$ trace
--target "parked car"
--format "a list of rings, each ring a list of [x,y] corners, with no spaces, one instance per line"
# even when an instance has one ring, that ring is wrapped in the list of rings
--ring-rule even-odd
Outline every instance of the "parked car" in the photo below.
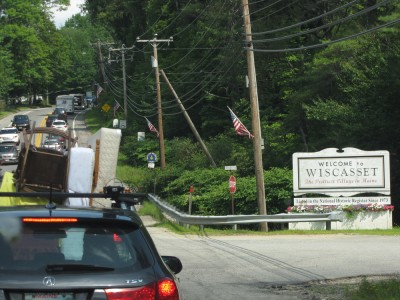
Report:
[[[48,115],[46,119],[46,127],[51,127],[52,124],[54,120],[58,119],[58,115],[50,114],[52,115]]]
[[[0,143],[9,142],[15,143],[17,145],[21,144],[20,143],[20,135],[18,129],[14,127],[5,127],[0,130]]]
[[[0,144],[0,164],[17,164],[19,159],[19,152],[17,147],[15,143],[4,143]]]
[[[12,122],[12,126],[17,128],[20,132],[21,131],[25,128],[26,130],[30,130],[30,120],[28,116],[29,115],[15,115],[13,119],[10,121]]]
[[[62,131],[67,131],[68,129],[68,124],[63,120],[61,120],[57,119],[53,121],[51,127],[54,128],[55,128]]]
[[[65,300],[82,299],[90,300],[99,299],[109,300],[124,299],[177,299],[181,299],[178,280],[175,275],[181,271],[182,265],[178,258],[171,256],[160,256],[149,234],[138,215],[134,211],[118,208],[64,207],[51,203],[40,205],[0,207],[0,292],[10,300],[21,299],[61,299]]]
[[[63,120],[67,123],[68,123],[68,119],[67,112],[65,109],[66,108],[60,107],[56,107],[53,112],[53,115],[57,115],[58,116],[57,118],[61,120]]]
[[[43,148],[55,150],[61,152],[63,152],[64,148],[64,146],[60,143],[58,139],[48,139],[44,141],[44,143],[40,146]]]

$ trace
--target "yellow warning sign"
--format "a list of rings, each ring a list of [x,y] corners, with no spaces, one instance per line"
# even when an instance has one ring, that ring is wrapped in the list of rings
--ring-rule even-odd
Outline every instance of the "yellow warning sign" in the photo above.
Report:
[[[110,109],[111,108],[110,105],[108,105],[107,103],[103,105],[102,108],[103,111],[108,112]]]

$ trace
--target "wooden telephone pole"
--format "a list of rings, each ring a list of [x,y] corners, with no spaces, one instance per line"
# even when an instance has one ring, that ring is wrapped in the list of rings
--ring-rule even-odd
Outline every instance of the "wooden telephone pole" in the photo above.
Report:
[[[161,70],[161,73],[165,81],[169,87],[175,98],[184,116],[197,140],[198,141],[213,167],[216,167],[216,164],[201,137],[193,123],[190,117],[182,103],[174,89],[171,84],[168,78],[163,70]]]
[[[172,36],[168,39],[158,39],[156,33],[153,39],[149,40],[142,40],[138,37],[135,41],[145,43],[150,43],[153,47],[153,66],[155,69],[156,82],[157,96],[157,100],[158,122],[159,141],[160,151],[160,166],[161,170],[165,169],[166,162],[165,161],[165,148],[164,141],[163,126],[162,109],[161,94],[159,73],[158,58],[157,47],[159,43],[164,42],[171,43],[173,40]]]
[[[128,48],[123,45],[122,46],[121,48],[113,48],[115,49],[110,48],[109,51],[119,51],[121,52],[122,60],[122,66],[123,84],[123,88],[124,108],[124,117],[126,122],[127,122],[128,116],[127,92],[126,79],[126,69],[125,62],[126,60],[125,55],[126,51],[131,50],[135,47],[133,46],[132,46]],[[109,62],[113,61],[117,61],[115,60],[110,60],[109,58]]]
[[[252,39],[250,16],[248,0],[242,0],[243,6],[243,13],[245,29],[247,56],[249,87],[252,118],[252,128],[254,137],[253,142],[255,166],[255,170],[257,193],[257,198],[260,215],[267,214],[265,196],[265,189],[262,158],[261,139],[261,131],[259,110],[257,86],[255,66]],[[260,231],[268,231],[268,224],[264,222],[260,224]]]

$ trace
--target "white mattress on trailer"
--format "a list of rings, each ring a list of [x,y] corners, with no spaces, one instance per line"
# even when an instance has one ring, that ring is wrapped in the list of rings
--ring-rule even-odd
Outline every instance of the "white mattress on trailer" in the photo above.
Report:
[[[88,144],[95,152],[96,146],[96,140],[100,141],[99,161],[98,174],[97,185],[93,192],[96,193],[103,193],[103,187],[111,185],[115,185],[116,177],[116,170],[119,150],[121,138],[122,134],[120,129],[102,128],[93,135],[88,138]],[[109,200],[99,199],[95,199],[94,204],[96,206],[110,206],[111,204]]]
[[[90,148],[78,147],[74,147],[70,149],[69,171],[68,174],[68,189],[69,193],[91,193],[92,183],[93,179],[94,161],[94,150]],[[65,204],[71,206],[89,206],[89,198],[76,198],[72,197],[67,199]]]

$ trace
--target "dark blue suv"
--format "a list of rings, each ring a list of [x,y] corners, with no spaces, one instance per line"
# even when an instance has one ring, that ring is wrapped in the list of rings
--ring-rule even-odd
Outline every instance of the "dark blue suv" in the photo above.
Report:
[[[107,300],[154,299],[165,300],[182,299],[179,291],[177,278],[174,276],[182,270],[181,261],[177,257],[159,255],[151,238],[138,215],[130,209],[115,208],[71,207],[54,206],[51,202],[50,205],[0,207],[0,299],[17,300],[39,300],[43,299],[68,300]]]
[[[29,115],[15,115],[12,120],[12,126],[17,128],[20,131],[24,130],[22,129],[30,130],[30,120],[28,116]]]

